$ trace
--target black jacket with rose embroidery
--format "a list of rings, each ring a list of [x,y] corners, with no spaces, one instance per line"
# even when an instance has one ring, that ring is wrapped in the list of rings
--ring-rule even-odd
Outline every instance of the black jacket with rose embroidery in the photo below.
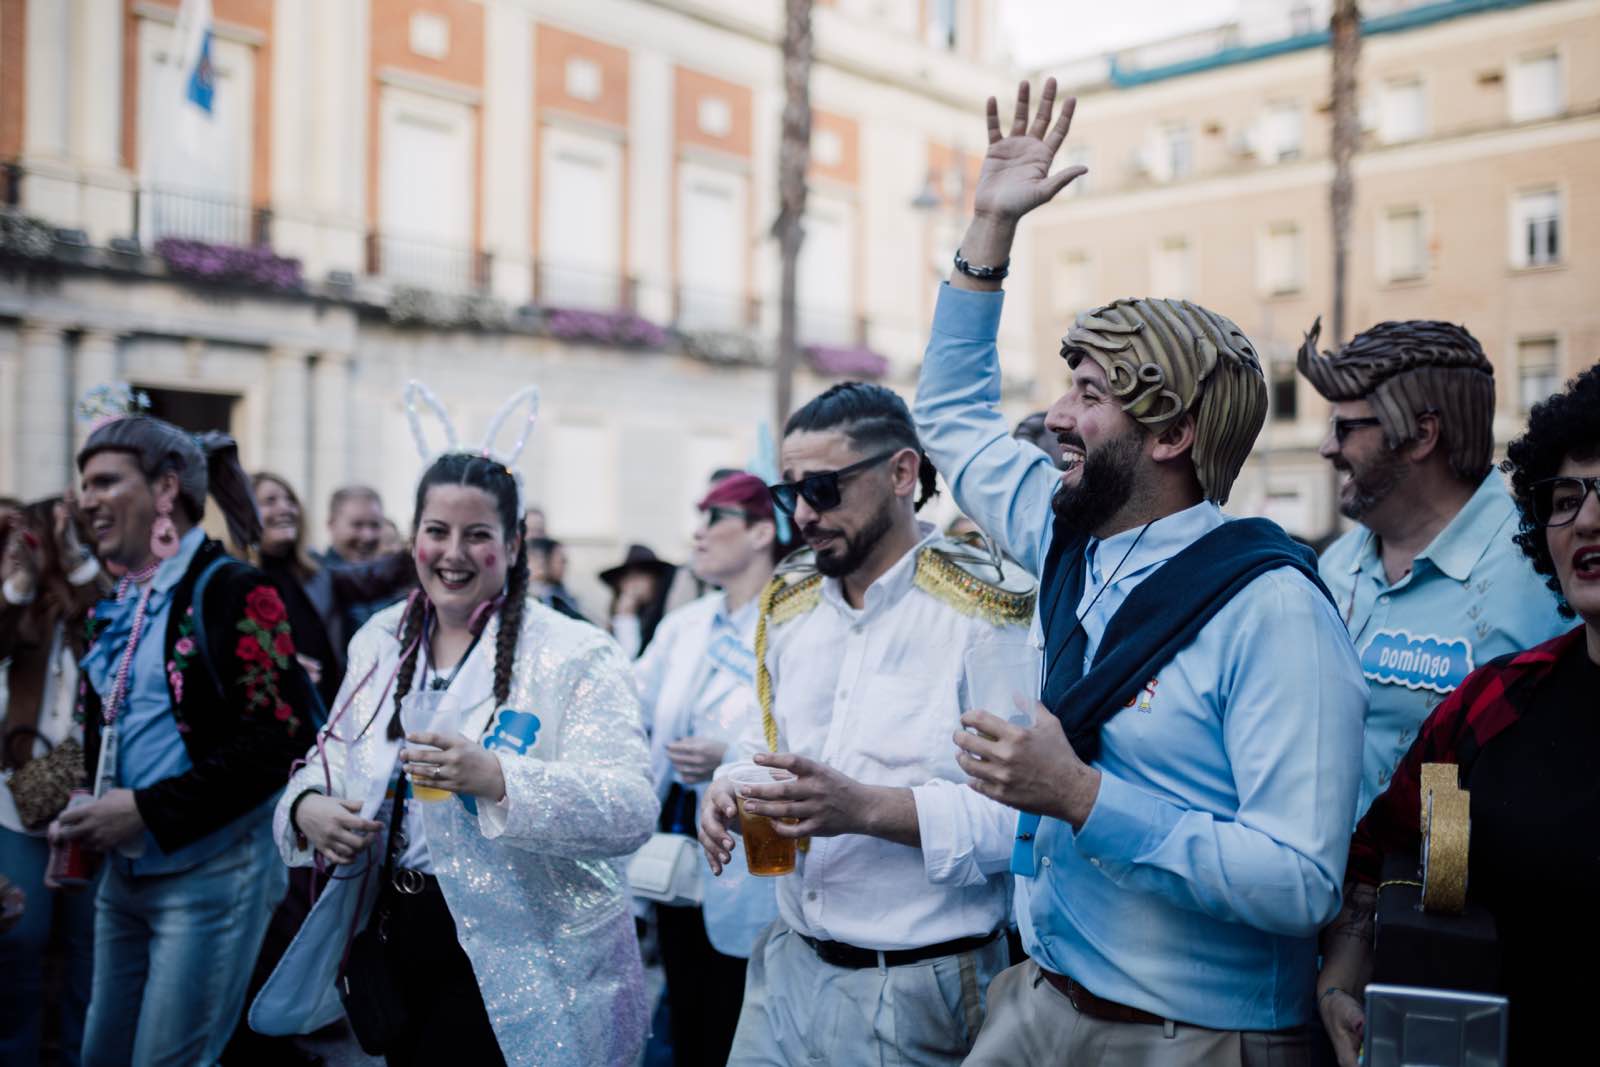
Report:
[[[256,568],[234,560],[220,566],[205,586],[201,615],[206,629],[205,644],[217,673],[215,682],[200,654],[194,632],[193,592],[199,577],[213,560],[226,553],[219,541],[205,539],[174,590],[162,645],[171,709],[192,766],[188,771],[135,791],[137,809],[162,850],[168,854],[200,839],[263,804],[287,779],[292,765],[313,742],[311,703],[304,672],[294,669],[294,645],[284,605],[272,582]],[[91,770],[98,765],[102,701],[93,687],[80,680],[78,709],[85,727],[85,766]],[[89,639],[93,641],[99,633],[91,617]]]

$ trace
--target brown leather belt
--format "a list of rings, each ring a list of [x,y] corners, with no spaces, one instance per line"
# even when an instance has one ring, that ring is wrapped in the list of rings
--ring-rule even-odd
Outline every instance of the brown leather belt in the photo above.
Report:
[[[1078,1012],[1096,1019],[1113,1022],[1163,1025],[1166,1021],[1160,1016],[1144,1010],[1125,1005],[1099,997],[1071,978],[1040,968],[1041,976],[1058,991],[1064,995]]]

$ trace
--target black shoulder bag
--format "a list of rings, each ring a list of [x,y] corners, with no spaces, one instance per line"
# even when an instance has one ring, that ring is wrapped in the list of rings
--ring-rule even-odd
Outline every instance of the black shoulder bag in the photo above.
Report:
[[[387,935],[383,928],[384,914],[376,901],[366,927],[351,938],[339,973],[338,992],[353,1031],[362,1050],[369,1055],[383,1055],[397,1047],[407,1035],[405,1008],[386,961],[384,945]],[[402,773],[396,790],[383,864],[379,874],[379,900],[393,876],[400,827],[410,786]]]

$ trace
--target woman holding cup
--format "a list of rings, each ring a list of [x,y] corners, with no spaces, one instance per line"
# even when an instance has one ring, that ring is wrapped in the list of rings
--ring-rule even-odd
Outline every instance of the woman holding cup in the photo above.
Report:
[[[250,1023],[263,1033],[305,1031],[339,1015],[337,983],[374,984],[370,972],[352,974],[343,958],[351,930],[375,932],[399,1020],[378,1033],[350,1013],[362,1045],[392,1064],[472,1063],[630,1064],[642,1044],[647,1019],[641,965],[623,877],[623,860],[650,836],[657,810],[629,668],[611,638],[553,612],[529,595],[519,483],[507,460],[484,449],[446,451],[430,464],[416,491],[413,553],[420,589],[408,601],[376,614],[352,640],[346,677],[327,732],[289,783],[276,813],[280,848],[291,865],[330,864],[336,871],[301,935],[254,1005]]]

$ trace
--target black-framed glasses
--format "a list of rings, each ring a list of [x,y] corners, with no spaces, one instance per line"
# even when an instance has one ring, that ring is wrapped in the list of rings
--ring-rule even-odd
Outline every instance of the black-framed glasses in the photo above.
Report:
[[[728,518],[735,518],[748,519],[748,513],[740,509],[715,505],[701,509],[706,527],[711,527]]]
[[[1557,476],[1536,481],[1531,486],[1534,517],[1540,526],[1554,528],[1570,525],[1576,520],[1588,493],[1593,492],[1600,500],[1600,477]]]
[[[776,506],[788,516],[793,517],[799,500],[803,499],[814,511],[821,513],[837,507],[842,501],[841,486],[842,480],[884,461],[899,453],[903,449],[895,448],[837,470],[809,474],[795,482],[783,482],[768,486],[768,491]]]
[[[1342,447],[1351,433],[1358,429],[1382,425],[1381,419],[1374,417],[1363,417],[1347,418],[1335,416],[1330,421],[1331,428],[1337,444]]]

